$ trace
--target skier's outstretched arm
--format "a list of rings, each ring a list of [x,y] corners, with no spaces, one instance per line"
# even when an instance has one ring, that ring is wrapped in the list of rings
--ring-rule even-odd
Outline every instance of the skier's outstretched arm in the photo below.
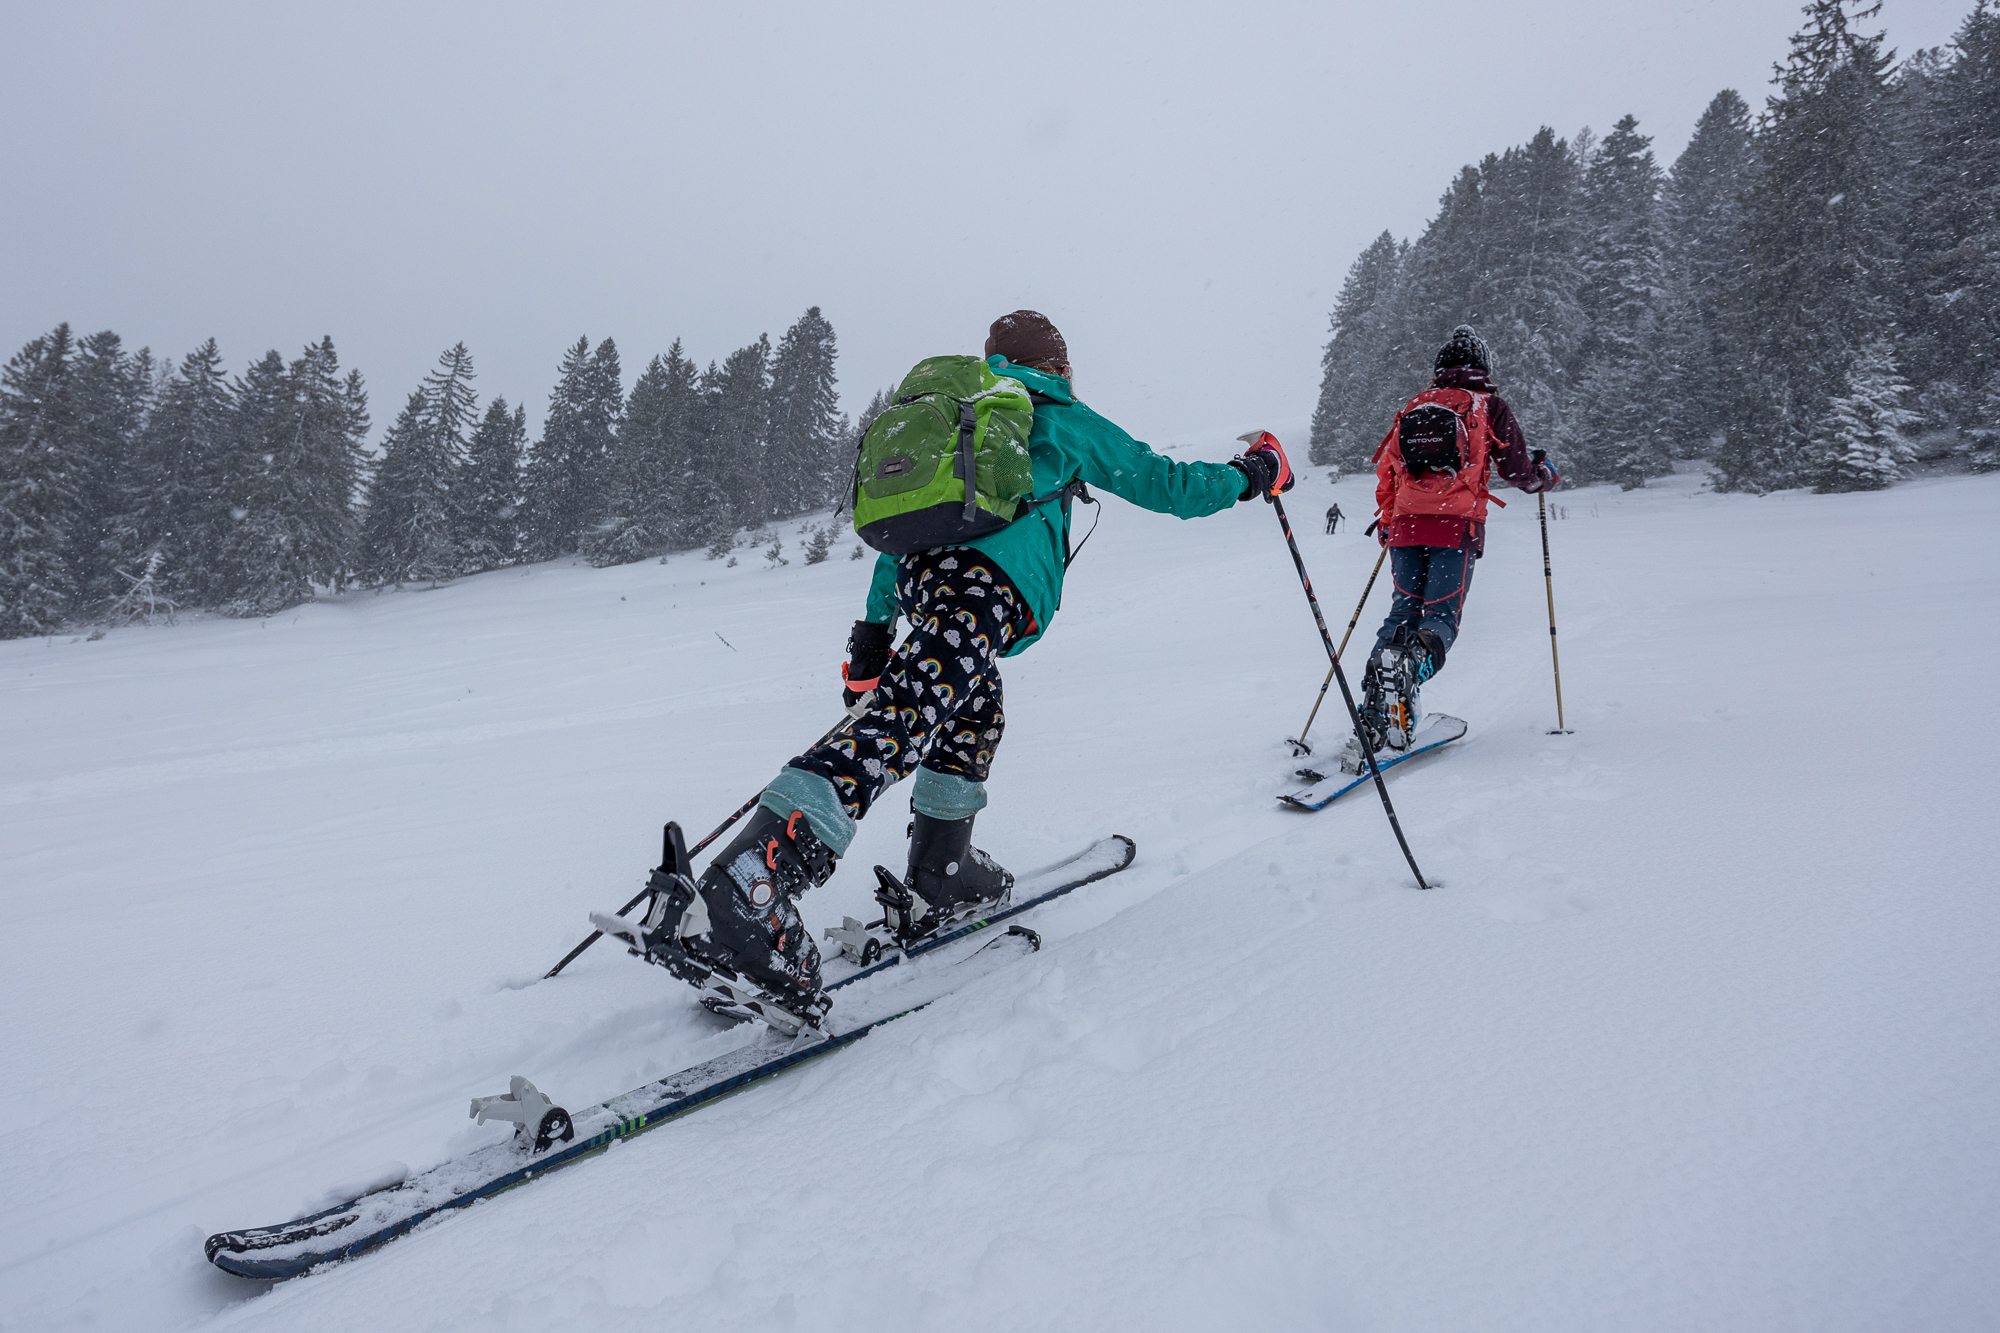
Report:
[[[1244,473],[1228,463],[1180,462],[1163,456],[1080,403],[1066,417],[1068,442],[1078,457],[1078,474],[1085,482],[1149,510],[1188,519],[1209,515],[1234,505],[1246,487]]]

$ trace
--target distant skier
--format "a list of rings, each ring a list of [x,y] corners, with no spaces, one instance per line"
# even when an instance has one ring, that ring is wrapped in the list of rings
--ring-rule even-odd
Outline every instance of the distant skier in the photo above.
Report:
[[[1435,357],[1433,385],[1408,401],[1376,452],[1378,537],[1389,550],[1395,593],[1363,678],[1362,724],[1376,750],[1405,748],[1419,716],[1419,687],[1438,673],[1455,641],[1474,566],[1483,550],[1489,468],[1495,465],[1508,483],[1529,494],[1553,490],[1561,480],[1542,450],[1531,450],[1510,407],[1493,389],[1490,350],[1470,325],[1459,325]],[[1359,772],[1365,761],[1351,738],[1342,762],[1348,772]]]
[[[719,967],[749,980],[796,1017],[823,1012],[819,950],[795,906],[799,893],[828,879],[864,817],[888,786],[915,774],[907,879],[914,922],[926,932],[1007,900],[1014,877],[970,842],[975,814],[988,803],[984,784],[1004,727],[998,660],[1022,651],[1045,633],[1060,603],[1069,540],[1070,506],[1065,494],[1059,503],[1040,503],[986,537],[876,562],[863,618],[853,626],[842,671],[845,702],[874,697],[850,730],[786,763],[736,835],[712,861],[690,895],[657,895],[640,934],[649,958],[665,963],[677,952],[698,964],[676,975]],[[1028,445],[1033,497],[1053,497],[1084,482],[1156,512],[1194,519],[1293,484],[1289,462],[1274,442],[1249,449],[1228,463],[1178,462],[1159,455],[1076,399],[1066,340],[1044,315],[1023,309],[994,321],[984,348],[987,368],[1031,390],[1034,403]],[[910,629],[891,651],[899,611]]]
[[[1326,516],[1326,535],[1336,535],[1338,524],[1344,516],[1337,502],[1330,506]]]

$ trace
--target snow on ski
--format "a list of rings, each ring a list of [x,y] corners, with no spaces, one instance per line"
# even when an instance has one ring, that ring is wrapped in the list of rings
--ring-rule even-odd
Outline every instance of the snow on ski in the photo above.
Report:
[[[1402,751],[1380,750],[1375,755],[1377,768],[1384,770],[1439,748],[1462,737],[1467,732],[1467,725],[1463,720],[1443,714],[1434,714],[1422,720],[1409,748]],[[1298,775],[1312,779],[1312,785],[1295,792],[1280,795],[1277,799],[1294,808],[1311,811],[1323,809],[1341,796],[1371,780],[1365,769],[1360,775],[1337,773],[1324,777],[1302,768]]]
[[[247,1278],[282,1279],[368,1251],[451,1209],[462,1208],[600,1152],[620,1141],[859,1040],[876,1027],[931,1004],[987,970],[965,966],[979,959],[996,965],[1004,956],[993,948],[1017,937],[1038,950],[1040,937],[1019,926],[969,948],[951,948],[1049,901],[1127,868],[1137,852],[1132,839],[1115,834],[1056,864],[1021,878],[1010,906],[827,982],[829,992],[866,982],[835,1005],[826,1033],[790,1038],[763,1027],[744,1046],[576,1113],[562,1127],[574,1133],[538,1152],[530,1135],[492,1144],[361,1196],[286,1223],[211,1235],[204,1246],[208,1259],[222,1270]],[[475,1098],[473,1111],[493,1116],[534,1086],[516,1077],[512,1098]]]

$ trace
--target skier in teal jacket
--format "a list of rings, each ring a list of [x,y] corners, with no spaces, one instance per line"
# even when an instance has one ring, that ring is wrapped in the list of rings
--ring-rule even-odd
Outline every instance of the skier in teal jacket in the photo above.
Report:
[[[1058,611],[1070,548],[1071,500],[1032,507],[1006,527],[966,544],[876,560],[863,619],[855,624],[842,670],[848,704],[868,699],[851,728],[790,761],[767,787],[743,828],[702,875],[693,901],[657,897],[643,930],[650,955],[674,949],[749,980],[796,1016],[822,1008],[818,948],[797,914],[796,897],[827,878],[873,802],[898,779],[915,774],[905,933],[929,933],[1005,902],[1014,878],[970,842],[973,818],[988,803],[984,784],[1004,723],[998,659],[1020,652],[1044,634]],[[1017,311],[994,322],[984,351],[994,372],[1026,385],[1036,403],[1029,445],[1035,497],[1092,486],[1150,510],[1189,520],[1292,485],[1288,461],[1273,441],[1225,463],[1177,462],[1155,452],[1075,398],[1067,344],[1050,320],[1034,311]],[[900,613],[910,630],[892,652],[895,620]]]

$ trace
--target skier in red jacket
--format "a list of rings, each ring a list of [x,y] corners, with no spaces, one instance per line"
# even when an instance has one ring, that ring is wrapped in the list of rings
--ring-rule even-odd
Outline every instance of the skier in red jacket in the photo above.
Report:
[[[1547,492],[1559,484],[1559,475],[1541,450],[1531,450],[1510,407],[1493,389],[1490,350],[1470,325],[1459,325],[1435,357],[1433,386],[1409,400],[1376,452],[1378,537],[1390,553],[1394,596],[1363,678],[1362,723],[1375,750],[1406,748],[1419,716],[1419,686],[1437,674],[1454,642],[1475,562],[1482,552],[1488,500],[1502,505],[1488,490],[1489,471],[1495,466],[1508,483],[1527,493]],[[1355,773],[1365,765],[1357,743],[1350,740],[1342,766]]]

